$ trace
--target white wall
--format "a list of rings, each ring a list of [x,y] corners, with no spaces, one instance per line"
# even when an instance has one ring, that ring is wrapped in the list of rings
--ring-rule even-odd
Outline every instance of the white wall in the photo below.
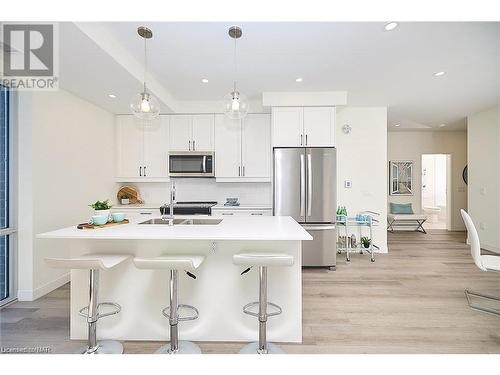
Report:
[[[410,160],[414,161],[413,180],[414,196],[389,196],[388,201],[399,203],[412,203],[415,212],[421,212],[421,201],[422,172],[421,158],[422,154],[450,154],[451,158],[451,230],[466,230],[460,215],[460,209],[467,207],[467,201],[466,186],[462,178],[462,173],[463,169],[467,163],[467,141],[466,132],[462,131],[441,131],[437,132],[423,131],[390,131],[388,134],[388,160]]]
[[[19,108],[19,237],[18,299],[23,300],[35,299],[61,285],[69,280],[67,270],[48,268],[43,261],[44,257],[70,255],[63,243],[53,240],[41,240],[35,238],[36,234],[66,226],[76,224],[84,218],[89,217],[92,211],[87,205],[99,199],[112,198],[115,193],[114,174],[114,116],[107,112],[63,90],[53,92],[44,92],[24,93],[20,95]]]
[[[379,245],[382,252],[387,252],[387,233],[386,228],[388,179],[387,174],[387,107],[339,107],[337,111],[336,141],[338,153],[338,204],[346,206],[349,215],[353,215],[360,211],[369,210],[380,213],[380,225],[374,230],[374,244]],[[341,128],[344,124],[349,124],[352,128],[351,134],[344,134]],[[352,188],[344,188],[344,180],[352,180]]]
[[[482,247],[489,250],[500,252],[500,151],[500,105],[489,110],[469,116],[467,120],[468,152],[468,211],[475,224],[479,234]]]

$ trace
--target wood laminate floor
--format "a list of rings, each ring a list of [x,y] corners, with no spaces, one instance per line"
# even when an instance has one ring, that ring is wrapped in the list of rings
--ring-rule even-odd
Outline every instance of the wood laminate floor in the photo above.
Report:
[[[432,231],[428,234],[409,232],[389,234],[389,254],[377,255],[375,263],[371,263],[367,255],[353,255],[350,264],[340,255],[336,271],[309,269],[303,271],[303,344],[282,344],[287,353],[500,353],[500,317],[474,311],[468,308],[463,290],[467,288],[500,296],[500,273],[480,272],[475,266],[465,243],[465,232]],[[0,311],[0,347],[48,347],[52,353],[72,353],[82,342],[69,341],[69,286],[65,285],[34,302],[18,302]],[[226,343],[200,342],[203,353],[237,353],[243,343]],[[157,342],[124,342],[125,353],[151,353],[163,343]]]

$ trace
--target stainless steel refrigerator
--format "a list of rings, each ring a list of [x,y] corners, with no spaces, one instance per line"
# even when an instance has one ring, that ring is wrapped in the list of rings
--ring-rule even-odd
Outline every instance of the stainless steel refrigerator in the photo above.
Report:
[[[336,264],[336,235],[335,224],[337,203],[336,198],[336,176],[337,172],[336,161],[336,148],[274,148],[274,200],[273,209],[276,216],[291,216],[311,234],[313,241],[303,241],[303,254],[302,258],[303,266],[317,266],[334,268]]]

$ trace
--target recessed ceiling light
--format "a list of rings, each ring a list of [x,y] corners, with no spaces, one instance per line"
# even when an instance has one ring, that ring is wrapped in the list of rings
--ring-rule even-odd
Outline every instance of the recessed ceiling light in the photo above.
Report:
[[[117,96],[113,94],[108,94],[109,99],[110,98],[114,98],[112,99],[117,98]]]
[[[294,80],[299,83],[303,81],[303,78],[299,77]]]
[[[435,73],[434,72],[434,76],[439,77],[444,75],[445,73],[445,71],[440,71]]]
[[[203,78],[201,80],[202,83],[207,83],[210,81],[208,80],[209,79]]]
[[[385,30],[388,31],[394,30],[398,25],[398,23],[396,22],[390,22],[385,25]]]
[[[393,126],[397,127],[400,127],[400,124],[396,124]]]
[[[439,124],[439,127],[442,128],[446,126],[446,124]]]

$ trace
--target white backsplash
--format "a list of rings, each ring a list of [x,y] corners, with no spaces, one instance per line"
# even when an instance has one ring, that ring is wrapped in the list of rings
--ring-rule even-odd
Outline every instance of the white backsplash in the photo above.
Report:
[[[176,201],[217,201],[219,204],[223,204],[227,198],[238,198],[241,204],[260,204],[272,206],[272,187],[271,183],[225,183],[215,182],[215,179],[203,178],[175,178],[176,190]],[[126,185],[132,185],[137,187],[142,197],[146,203],[159,203],[168,202],[168,198],[170,183],[131,183]],[[117,188],[123,184],[117,184]]]

